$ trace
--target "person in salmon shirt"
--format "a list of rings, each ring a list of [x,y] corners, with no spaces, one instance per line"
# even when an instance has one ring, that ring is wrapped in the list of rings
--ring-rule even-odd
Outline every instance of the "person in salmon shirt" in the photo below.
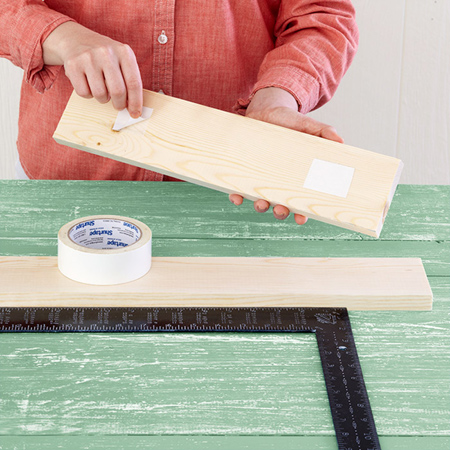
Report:
[[[17,171],[20,178],[43,179],[101,179],[162,181],[175,179],[154,172],[72,149],[58,144],[51,137],[72,91],[85,98],[94,98],[103,103],[110,101],[118,111],[127,107],[132,117],[140,117],[143,101],[142,88],[148,89],[339,142],[344,142],[334,128],[308,117],[306,113],[321,106],[331,98],[354,57],[358,42],[358,31],[355,20],[355,12],[350,0],[209,0],[203,3],[196,0],[126,0],[118,2],[99,0],[0,0],[0,57],[5,57],[24,70],[20,104]],[[281,204],[273,207],[273,215],[281,221],[289,216],[289,209]],[[254,202],[255,211],[266,212],[270,206],[266,200],[261,199]],[[238,206],[243,203],[243,197],[233,193],[229,199]],[[306,223],[307,217],[295,213],[295,221],[300,225]]]

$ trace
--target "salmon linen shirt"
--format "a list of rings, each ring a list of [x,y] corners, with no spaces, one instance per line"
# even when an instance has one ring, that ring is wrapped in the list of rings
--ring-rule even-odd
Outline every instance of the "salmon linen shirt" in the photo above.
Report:
[[[171,178],[153,172],[57,144],[51,137],[73,90],[62,66],[48,66],[43,63],[42,43],[53,30],[64,22],[72,20],[92,30],[129,45],[135,52],[140,69],[144,88],[223,110],[243,114],[255,92],[262,88],[273,86],[285,89],[296,98],[300,112],[306,113],[322,105],[331,98],[355,54],[358,37],[354,8],[349,0],[115,0],[0,0],[0,54],[24,70],[20,104],[19,131],[17,143],[20,160],[26,174],[32,179],[102,179],[163,181]],[[164,33],[168,40],[157,38]]]

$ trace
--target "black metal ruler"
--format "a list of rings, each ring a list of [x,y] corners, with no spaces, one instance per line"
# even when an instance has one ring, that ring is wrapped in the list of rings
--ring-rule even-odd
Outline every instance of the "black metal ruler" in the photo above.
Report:
[[[168,308],[161,307],[131,308],[57,308],[14,308],[2,307],[0,311],[0,332],[212,332],[312,332],[316,334],[332,416],[338,444],[339,450],[380,450],[380,445],[358,357],[347,310],[343,308]]]

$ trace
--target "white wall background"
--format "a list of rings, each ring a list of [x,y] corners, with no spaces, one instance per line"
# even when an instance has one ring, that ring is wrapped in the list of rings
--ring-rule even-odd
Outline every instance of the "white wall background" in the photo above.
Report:
[[[450,0],[354,0],[360,32],[360,47],[354,62],[345,77],[335,97],[326,105],[311,115],[317,119],[333,125],[349,144],[402,159],[406,165],[400,183],[423,184],[450,184]],[[15,67],[7,60],[0,59],[0,179],[14,178],[19,97],[22,70]]]

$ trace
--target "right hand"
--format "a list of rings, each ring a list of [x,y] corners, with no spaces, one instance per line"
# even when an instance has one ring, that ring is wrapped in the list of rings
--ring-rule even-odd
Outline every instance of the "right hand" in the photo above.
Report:
[[[133,119],[138,117],[142,114],[143,98],[141,76],[134,52],[128,45],[119,42],[90,30],[74,22],[66,22],[54,29],[43,43],[43,53],[44,63],[48,65],[63,65],[67,76],[71,82],[77,94],[84,98],[94,98],[101,103],[105,103],[111,100],[115,109],[120,110],[127,108]]]

